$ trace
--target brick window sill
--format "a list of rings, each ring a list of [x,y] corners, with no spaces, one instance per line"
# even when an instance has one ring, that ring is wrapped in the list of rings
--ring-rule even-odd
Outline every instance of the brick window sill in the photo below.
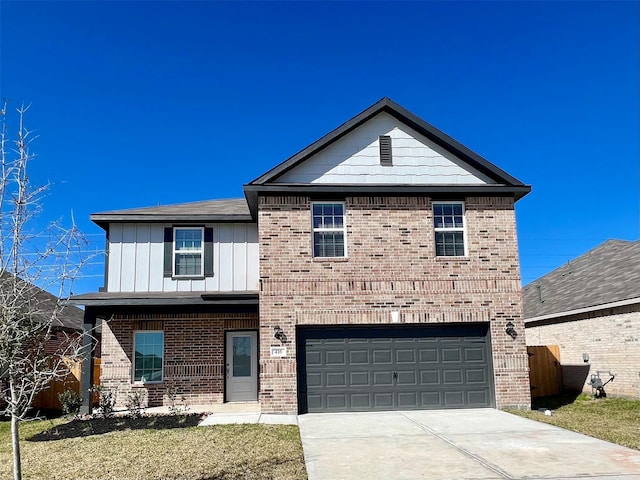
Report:
[[[333,263],[348,262],[348,257],[314,257],[313,260],[314,263],[326,263],[330,262]]]
[[[462,263],[466,263],[470,262],[471,259],[467,256],[463,257],[447,256],[435,256],[436,262],[445,262]]]

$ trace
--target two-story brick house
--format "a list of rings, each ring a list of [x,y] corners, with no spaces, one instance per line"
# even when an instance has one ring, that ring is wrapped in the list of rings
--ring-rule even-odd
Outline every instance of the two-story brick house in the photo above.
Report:
[[[90,216],[107,232],[108,258],[104,292],[76,296],[74,302],[85,305],[86,327],[103,318],[101,383],[125,392],[139,387],[148,390],[150,406],[167,403],[166,387],[177,386],[192,404],[258,400],[263,412],[299,412],[439,408],[530,406],[530,396],[524,331],[514,205],[530,188],[392,101],[384,98],[308,147],[243,187],[246,198],[108,212]]]

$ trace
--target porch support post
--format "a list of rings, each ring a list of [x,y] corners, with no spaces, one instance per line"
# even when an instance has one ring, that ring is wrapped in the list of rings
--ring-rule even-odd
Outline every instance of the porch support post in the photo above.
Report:
[[[90,390],[93,384],[93,372],[94,368],[93,353],[95,346],[95,336],[96,316],[93,310],[88,307],[85,307],[83,327],[82,348],[82,363],[81,384],[82,404],[80,410],[80,414],[88,414],[92,413],[92,394]]]

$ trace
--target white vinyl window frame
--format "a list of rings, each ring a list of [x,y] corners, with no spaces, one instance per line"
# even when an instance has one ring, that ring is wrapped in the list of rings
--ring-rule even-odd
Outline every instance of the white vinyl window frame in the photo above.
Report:
[[[204,227],[186,227],[182,226],[180,227],[173,227],[173,252],[172,259],[173,277],[178,278],[204,278]],[[177,270],[177,258],[181,255],[200,255],[200,272],[198,273],[179,274]],[[185,249],[181,250],[177,248],[177,240],[178,242],[177,233],[179,231],[200,231],[200,249]]]
[[[311,228],[312,258],[317,259],[347,258],[347,243],[346,220],[346,209],[345,202],[337,201],[315,201],[311,203]],[[326,255],[326,252],[317,252],[316,234],[332,234],[342,234],[342,255]],[[324,226],[324,218],[332,218],[332,223],[335,224],[335,220],[338,216],[333,213],[330,215],[325,215],[324,210],[326,206],[337,206],[340,206],[342,211],[341,220],[342,226],[338,227],[334,225],[329,227]],[[320,214],[322,226],[315,226],[319,216],[315,213],[317,207],[321,207],[324,213]],[[336,245],[334,241],[333,247],[335,251]],[[322,247],[326,249],[326,244]]]
[[[466,210],[464,201],[434,201],[432,204],[432,209],[434,232],[434,239],[435,253],[436,257],[447,257],[452,258],[467,257],[468,253],[466,225]],[[458,243],[454,239],[453,243],[444,241],[441,248],[445,250],[439,252],[439,243],[438,239],[441,235],[445,236],[451,233],[455,239],[456,234],[462,234],[462,241]],[[454,254],[447,254],[446,249],[447,245],[453,245]],[[452,217],[453,225],[446,225],[444,219],[447,217]],[[444,212],[445,207],[452,207],[452,213]],[[461,217],[461,225],[456,223],[456,217]],[[461,254],[457,250],[460,245],[463,248]],[[442,214],[436,215],[437,210],[443,211]],[[455,207],[459,207],[460,214],[457,213]],[[438,220],[441,220],[440,225]]]
[[[132,380],[134,384],[155,384],[162,383],[164,379],[165,351],[165,335],[163,330],[137,330],[133,332],[133,350],[132,373]],[[148,380],[144,378],[144,374],[138,379],[136,374],[138,370],[142,370],[144,373],[145,367],[140,368],[138,365],[137,350],[139,346],[139,342],[138,335],[142,335],[145,334],[162,334],[161,348],[162,354],[160,372],[160,377]],[[153,373],[158,369],[152,369]]]

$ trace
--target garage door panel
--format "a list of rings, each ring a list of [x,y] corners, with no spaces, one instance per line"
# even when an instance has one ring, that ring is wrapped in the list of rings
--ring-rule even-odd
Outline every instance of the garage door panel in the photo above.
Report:
[[[427,386],[439,385],[441,382],[440,376],[441,370],[420,370],[420,384]]]
[[[420,392],[420,404],[421,408],[438,408],[442,407],[441,391],[426,391]]]
[[[385,386],[389,386],[393,384],[393,372],[389,370],[390,371],[377,371],[373,372],[373,387]]]
[[[336,350],[332,349],[325,352],[325,363],[327,366],[331,366],[338,365],[343,366],[346,364],[345,357],[346,359],[345,350]]]
[[[311,372],[307,374],[307,386],[310,387],[322,387],[323,385],[322,377],[322,373],[320,372]]]
[[[458,385],[463,383],[463,373],[461,369],[447,369],[442,371],[443,384],[447,386],[452,385]]]
[[[399,392],[397,396],[397,405],[399,408],[410,409],[418,408],[420,406],[418,400],[418,396],[419,398],[418,392],[415,391],[411,392]]]
[[[396,379],[396,385],[401,386],[415,386],[418,384],[417,379],[418,373],[414,369],[409,371],[398,371]]]
[[[490,345],[487,338],[488,325],[460,325],[443,326],[357,327],[326,327],[320,328],[300,327],[298,342],[298,356],[306,361],[299,363],[299,397],[302,411],[316,412],[329,411],[354,411],[431,408],[491,407],[493,403]]]
[[[371,394],[367,393],[357,393],[349,395],[350,404],[353,409],[364,410],[370,410],[373,406],[371,400]]]
[[[376,349],[372,351],[372,360],[374,364],[392,364],[392,353],[391,349]]]
[[[456,406],[461,407],[465,406],[465,393],[461,390],[445,390],[443,393],[444,402],[446,406],[452,407]]]
[[[420,363],[438,363],[440,362],[437,348],[429,348],[431,349],[423,348],[419,348],[419,357]]]
[[[349,372],[349,385],[355,387],[359,387],[370,386],[371,382],[370,377],[370,371],[361,371],[359,372]]]
[[[347,406],[347,396],[344,394],[327,394],[326,397],[326,405],[327,409],[332,410],[344,410]]]
[[[490,402],[489,393],[488,389],[483,389],[481,390],[472,390],[467,392],[467,403],[471,405],[479,406],[483,406],[490,407]]]
[[[399,348],[401,349],[396,349],[396,353],[395,357],[396,361],[395,364],[412,363],[416,363],[416,352],[414,348],[409,349],[407,348]]]
[[[394,403],[393,394],[390,392],[386,392],[384,393],[373,393],[373,399],[374,403],[373,405],[374,409],[388,409],[393,407]]]
[[[346,372],[327,372],[325,380],[325,386],[329,388],[338,387],[344,387],[347,385],[346,378]]]
[[[463,356],[460,347],[454,348],[448,347],[441,350],[442,360],[443,363],[451,362],[458,363],[462,361]]]
[[[321,366],[322,364],[322,355],[320,351],[315,351],[307,350],[306,355],[306,361],[307,365],[312,366]]]
[[[465,362],[482,362],[480,363],[486,362],[485,350],[484,347],[479,345],[480,346],[464,347],[464,356]]]
[[[485,370],[479,368],[477,369],[469,369],[465,370],[466,382],[468,384],[486,384],[488,380],[486,374]]]
[[[370,363],[369,350],[364,350],[359,349],[357,350],[351,350],[348,352],[349,360],[349,364],[354,365],[367,365]]]

